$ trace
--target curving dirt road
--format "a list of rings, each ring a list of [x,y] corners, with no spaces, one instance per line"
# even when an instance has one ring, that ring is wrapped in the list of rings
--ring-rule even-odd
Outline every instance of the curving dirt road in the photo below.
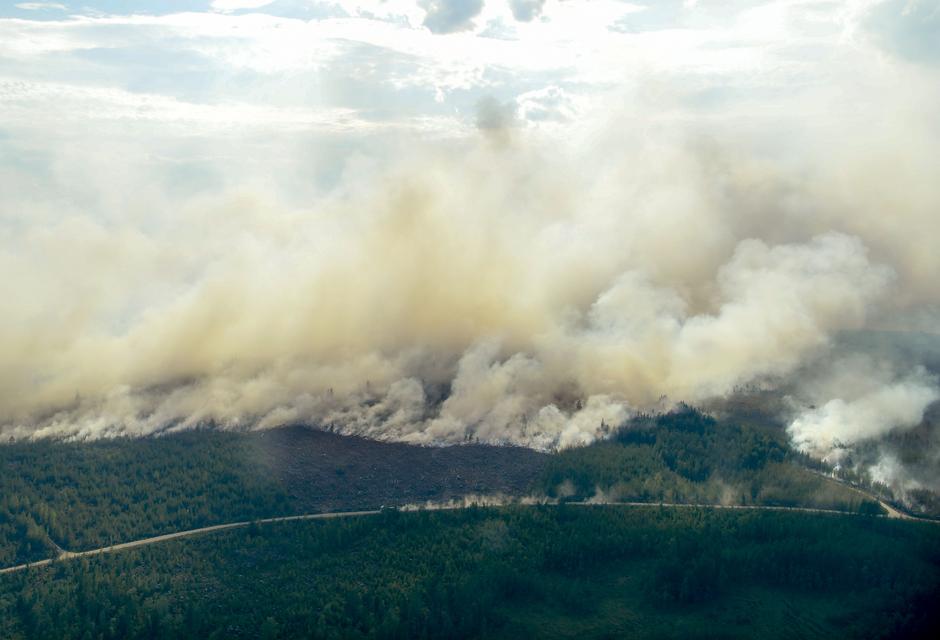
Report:
[[[180,538],[193,536],[235,528],[246,527],[254,523],[269,523],[299,520],[326,519],[346,517],[355,517],[380,514],[378,510],[370,511],[338,512],[279,517],[223,524],[167,534],[80,552],[72,552],[63,550],[56,545],[60,552],[55,558],[47,559],[6,568],[0,570],[0,574],[4,574],[48,565],[55,561],[91,556],[120,551]]]
[[[175,539],[205,534],[257,524],[304,520],[328,519],[379,515],[380,510],[323,513],[270,518],[217,525],[156,536],[81,552],[72,552],[63,550],[56,545],[60,552],[57,557],[0,569],[0,575],[45,566],[58,561],[116,552]],[[595,506],[655,507],[678,508],[706,508],[715,509],[781,511],[858,516],[856,513],[820,508],[751,505],[735,505],[666,503],[587,501],[564,503],[569,505],[589,507]],[[453,510],[467,507],[467,503],[454,503],[414,505],[404,507],[402,511],[431,510]],[[882,517],[933,522],[937,521],[924,520],[902,513],[881,502],[882,506],[886,509],[887,515]],[[500,504],[510,504],[510,502],[494,500],[486,506],[496,506]],[[557,505],[557,503],[535,503],[545,505]]]
[[[811,473],[847,488],[857,493],[867,499],[877,501],[880,505],[887,513],[887,518],[925,521],[935,522],[928,518],[920,518],[900,511],[885,501],[870,493],[848,482],[828,474],[812,469],[808,469]]]

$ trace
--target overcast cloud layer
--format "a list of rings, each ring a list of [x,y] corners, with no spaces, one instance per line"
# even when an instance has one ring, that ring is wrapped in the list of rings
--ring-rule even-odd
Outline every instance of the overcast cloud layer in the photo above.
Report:
[[[797,447],[836,462],[857,445],[916,427],[939,392],[934,368],[917,355],[834,353],[834,338],[861,329],[934,332],[940,306],[940,180],[940,10],[933,2],[689,2],[408,0],[329,2],[243,0],[75,3],[65,1],[4,4],[0,18],[0,434],[17,437],[140,434],[210,422],[229,427],[308,421],[366,435],[420,442],[456,442],[471,438],[549,448],[589,442],[635,412],[724,396],[746,384],[782,388],[793,394],[789,430]]]

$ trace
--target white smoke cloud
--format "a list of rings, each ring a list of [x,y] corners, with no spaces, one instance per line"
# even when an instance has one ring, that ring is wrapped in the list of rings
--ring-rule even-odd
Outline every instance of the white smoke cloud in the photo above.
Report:
[[[810,352],[825,346],[831,331],[863,325],[867,307],[883,294],[891,272],[870,262],[861,241],[835,233],[803,243],[772,246],[757,240],[742,240],[712,278],[704,275],[699,286],[712,290],[711,308],[696,309],[673,285],[656,282],[641,265],[611,260],[606,273],[594,273],[605,261],[584,261],[596,245],[588,243],[572,255],[554,251],[558,224],[574,233],[587,233],[581,220],[524,215],[508,221],[485,202],[504,193],[432,191],[433,180],[360,208],[344,202],[340,220],[271,211],[252,202],[225,205],[202,222],[192,216],[175,252],[165,255],[154,249],[167,244],[76,222],[29,239],[66,262],[17,283],[35,291],[37,306],[20,306],[21,319],[51,307],[61,312],[45,326],[8,323],[8,335],[44,335],[45,341],[9,340],[4,404],[13,433],[86,436],[149,432],[212,421],[231,426],[311,421],[347,432],[422,442],[459,442],[471,436],[485,441],[523,443],[544,448],[586,443],[664,396],[687,400],[725,394],[744,381],[792,372]],[[129,314],[141,284],[159,276],[164,279],[141,312]],[[73,267],[76,278],[64,289],[54,275]],[[8,258],[29,265],[34,245]],[[439,399],[427,398],[435,384],[449,388]],[[64,248],[82,233],[78,252]],[[493,162],[493,150],[484,150],[479,159]]]
[[[893,58],[850,29],[834,41],[788,40],[786,11],[747,12],[768,43],[742,48],[739,33],[660,30],[623,35],[568,3],[547,4],[545,19],[515,26],[537,40],[469,46],[470,35],[425,42],[394,17],[406,3],[392,3],[388,24],[366,28],[353,19],[324,24],[212,14],[44,25],[8,21],[2,25],[23,79],[5,80],[0,199],[0,434],[89,437],[147,433],[211,422],[227,427],[268,427],[299,421],[376,437],[422,442],[460,442],[469,437],[548,448],[587,443],[638,410],[721,396],[750,381],[786,387],[828,358],[834,335],[915,317],[930,325],[940,304],[937,212],[940,208],[936,68]],[[226,65],[220,76],[337,66],[315,86],[344,86],[351,94],[323,97],[323,109],[309,112],[292,76],[271,78],[219,103],[196,95],[158,99],[126,90],[81,87],[61,79],[47,84],[21,70],[51,52],[124,47],[151,38],[185,42]],[[796,442],[818,455],[913,425],[938,385],[909,362],[886,373],[817,375],[810,409],[790,427]],[[374,105],[420,89],[434,109],[400,108],[415,128],[392,135],[399,120],[373,120]],[[484,3],[424,3],[442,31],[468,28]],[[474,115],[484,131],[513,131],[497,146],[472,137]],[[465,103],[433,101],[440,88],[467,93]],[[235,24],[256,35],[228,45]],[[330,43],[326,33],[345,35],[364,46]],[[487,92],[509,102],[472,107]],[[278,46],[286,33],[309,48]],[[279,96],[266,105],[247,106],[255,96]],[[821,45],[826,63],[804,60]],[[363,86],[342,85],[351,68]],[[605,3],[611,15],[622,15],[624,3]]]
[[[911,477],[910,473],[895,455],[888,453],[880,456],[877,462],[867,469],[868,474],[872,481],[890,487],[903,499],[906,494],[912,490],[923,489],[924,487],[919,481]]]
[[[860,236],[787,227],[768,206],[764,238],[746,237],[756,226],[741,210],[765,202],[763,195],[733,193],[753,178],[752,169],[721,177],[730,193],[712,194],[714,152],[666,137],[633,147],[632,173],[610,170],[595,149],[553,159],[536,136],[524,136],[510,145],[467,144],[459,153],[414,148],[411,159],[391,171],[352,164],[340,188],[308,210],[285,206],[262,192],[188,201],[151,229],[72,215],[46,225],[26,224],[8,231],[0,266],[15,276],[0,283],[4,299],[18,301],[0,320],[0,423],[6,433],[90,437],[120,433],[142,434],[208,422],[233,427],[312,422],[347,432],[419,442],[459,442],[469,438],[550,448],[590,442],[640,409],[663,406],[660,399],[694,401],[725,395],[742,383],[787,377],[829,346],[833,334],[863,327],[871,311],[902,292],[892,267],[876,259]],[[599,171],[572,171],[591,162]]]
[[[858,443],[875,440],[889,433],[912,428],[920,423],[928,406],[940,398],[936,377],[920,370],[901,378],[888,382],[869,380],[862,391],[847,385],[839,391],[840,397],[831,398],[821,406],[802,412],[787,428],[796,446],[804,451],[836,463]],[[885,476],[888,468],[893,465],[890,456],[882,460],[880,476]]]

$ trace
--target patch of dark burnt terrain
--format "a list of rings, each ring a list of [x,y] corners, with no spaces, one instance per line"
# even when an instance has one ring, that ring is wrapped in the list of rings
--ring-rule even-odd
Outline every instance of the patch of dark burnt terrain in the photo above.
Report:
[[[445,501],[477,494],[527,495],[535,479],[546,466],[549,455],[521,447],[474,444],[434,447],[371,440],[355,436],[341,435],[303,426],[290,426],[267,431],[253,438],[259,457],[268,470],[278,478],[289,494],[295,509],[309,512],[375,508],[429,501]]]

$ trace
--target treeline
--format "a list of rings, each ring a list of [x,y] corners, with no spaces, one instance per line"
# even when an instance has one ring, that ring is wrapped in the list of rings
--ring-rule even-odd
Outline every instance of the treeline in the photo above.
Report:
[[[865,501],[859,494],[815,474],[804,467],[802,457],[790,449],[781,430],[721,422],[688,406],[674,412],[656,416],[643,416],[624,425],[607,440],[585,447],[563,451],[552,457],[537,485],[537,490],[561,499],[582,500],[597,496],[620,501],[799,506],[877,513],[882,511],[875,501]]]
[[[163,544],[90,560],[57,563],[52,567],[0,578],[0,637],[16,640],[31,638],[307,638],[604,637],[785,637],[804,627],[822,638],[928,637],[938,621],[934,603],[940,592],[940,529],[931,525],[864,518],[776,512],[739,512],[654,506],[638,508],[564,505],[417,513],[387,512],[380,516],[335,521],[282,523]]]

